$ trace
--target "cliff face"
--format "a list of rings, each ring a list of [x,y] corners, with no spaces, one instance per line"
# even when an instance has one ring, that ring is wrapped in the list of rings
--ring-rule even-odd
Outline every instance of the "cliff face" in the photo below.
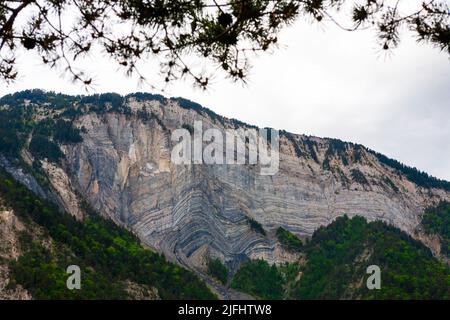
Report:
[[[221,129],[244,127],[245,125],[232,120],[213,116],[205,111],[182,107],[174,99],[163,103],[156,101],[139,101],[131,99],[127,102],[132,111],[131,116],[115,112],[96,113],[91,112],[78,116],[75,126],[84,128],[83,142],[62,147],[66,157],[64,170],[47,165],[42,167],[52,173],[48,175],[55,190],[68,190],[62,186],[70,184],[70,192],[59,196],[65,208],[77,216],[81,215],[75,194],[79,193],[104,215],[131,229],[149,246],[163,253],[169,258],[201,271],[205,256],[217,256],[233,270],[245,257],[260,258],[277,263],[294,259],[292,255],[282,249],[276,239],[275,230],[280,226],[302,237],[308,237],[319,227],[344,214],[365,216],[369,221],[378,219],[386,221],[423,240],[419,226],[424,208],[441,200],[450,200],[450,192],[441,189],[423,188],[410,181],[406,176],[381,162],[374,153],[361,146],[339,142],[335,140],[280,133],[280,159],[279,172],[272,176],[260,175],[259,165],[174,165],[171,161],[171,132],[185,125],[193,126],[194,121],[202,121],[204,128],[214,127]],[[253,231],[248,222],[250,218],[259,222],[266,231],[266,235]],[[139,117],[132,113],[145,110],[151,117]],[[433,250],[438,253],[436,245]]]

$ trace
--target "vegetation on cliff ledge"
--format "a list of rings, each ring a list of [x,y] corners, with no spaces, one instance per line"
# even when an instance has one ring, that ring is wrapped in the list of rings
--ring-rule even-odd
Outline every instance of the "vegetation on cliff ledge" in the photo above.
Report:
[[[264,236],[266,235],[266,233],[262,225],[257,221],[252,218],[249,217],[248,219],[248,223],[251,229],[252,230],[257,233],[259,233]]]
[[[224,264],[217,258],[209,258],[207,262],[207,271],[209,275],[215,278],[221,282],[224,286],[227,283],[228,279],[228,270]]]
[[[289,251],[299,251],[302,249],[303,245],[302,241],[295,235],[289,231],[281,227],[279,227],[276,232],[277,237],[279,242]]]

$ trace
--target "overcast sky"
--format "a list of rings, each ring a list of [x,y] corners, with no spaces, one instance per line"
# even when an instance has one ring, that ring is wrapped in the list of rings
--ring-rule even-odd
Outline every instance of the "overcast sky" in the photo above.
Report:
[[[408,34],[399,47],[388,58],[379,50],[372,32],[368,31],[349,33],[330,25],[320,27],[299,22],[284,31],[279,38],[282,47],[269,55],[263,55],[254,60],[248,82],[245,86],[217,76],[210,89],[206,92],[193,88],[190,82],[180,82],[171,84],[166,95],[183,97],[196,101],[222,115],[239,119],[248,123],[323,137],[333,137],[362,144],[440,178],[450,180],[450,61],[448,55],[427,45],[417,44]],[[39,63],[35,56],[23,53],[19,58],[21,78],[15,83],[6,87],[1,83],[0,95],[26,89],[37,88],[72,94],[87,93],[79,84],[75,84]],[[135,78],[126,78],[116,65],[100,54],[94,54],[78,65],[94,74],[96,86],[93,93],[116,92],[123,94],[138,91],[156,92],[147,85],[139,86]],[[150,77],[158,71],[154,64],[148,63],[141,68],[141,72]]]

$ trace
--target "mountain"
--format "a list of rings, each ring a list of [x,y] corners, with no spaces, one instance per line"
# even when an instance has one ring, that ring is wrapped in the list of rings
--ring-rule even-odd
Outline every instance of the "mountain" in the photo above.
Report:
[[[204,129],[256,129],[235,119],[227,119],[189,100],[142,93],[126,95],[108,94],[85,96],[70,96],[37,90],[29,90],[0,98],[0,162],[4,172],[3,184],[20,182],[33,192],[33,196],[59,211],[68,213],[76,227],[69,228],[70,237],[63,238],[52,226],[32,218],[33,230],[42,228],[57,245],[68,246],[68,255],[57,260],[66,261],[68,256],[80,256],[78,243],[69,241],[93,219],[99,219],[102,231],[123,233],[127,243],[144,256],[159,253],[164,255],[159,263],[174,268],[175,262],[187,279],[195,273],[221,298],[246,297],[240,292],[265,297],[260,291],[248,288],[242,268],[253,268],[252,261],[265,260],[255,268],[287,265],[299,276],[314,257],[312,244],[320,229],[331,227],[344,216],[353,221],[362,217],[368,226],[367,233],[373,232],[371,222],[378,221],[386,234],[392,234],[402,244],[391,250],[417,250],[418,255],[402,262],[423,261],[423,265],[439,266],[444,271],[428,276],[448,284],[447,249],[445,222],[449,212],[422,221],[422,217],[450,201],[450,182],[437,179],[360,145],[333,139],[313,137],[280,131],[279,170],[275,175],[260,175],[261,164],[231,165],[212,165],[204,164],[176,165],[170,160],[173,143],[170,136],[176,129],[185,128],[191,131],[197,121],[201,121]],[[195,289],[170,294],[165,292],[177,282],[170,275],[165,283],[144,282],[145,276],[124,263],[113,278],[120,298],[128,285],[155,298],[158,291],[163,298],[208,297],[211,293],[199,282]],[[108,278],[105,261],[119,257],[129,260],[130,253],[111,236],[100,244],[99,252],[107,252],[104,262],[85,260],[79,262],[90,266],[102,277]],[[309,295],[299,288],[302,280],[295,276],[292,286],[297,295],[277,295],[269,298],[312,298],[316,297],[369,298],[374,296],[349,293],[347,289],[334,295],[326,295],[323,288],[311,288]],[[339,263],[347,265],[361,253],[376,252],[378,258],[382,253],[376,250],[379,240],[360,237],[352,240],[353,245],[364,242],[355,255],[341,259]],[[19,208],[6,192],[0,196],[8,216],[26,217],[27,209]],[[273,269],[268,273],[278,288],[284,275]],[[21,261],[19,250],[10,247],[6,260]],[[23,288],[14,294],[25,297],[31,294],[25,290],[27,281],[16,281]],[[446,298],[441,288],[434,293],[419,297]],[[390,290],[390,297],[402,297],[403,291]],[[82,231],[81,241],[90,241],[89,232]],[[14,275],[14,263],[3,269]],[[16,232],[10,231],[13,244],[18,241]],[[166,268],[158,266],[153,273],[163,272]],[[114,250],[125,251],[114,257]],[[428,273],[417,274],[416,280]],[[28,231],[32,238],[37,232]],[[286,291],[287,281],[281,285]],[[406,269],[398,267],[393,272]]]
[[[87,203],[82,206],[86,215],[82,222],[67,213],[61,211],[53,204],[35,195],[23,185],[14,180],[10,174],[0,169],[0,197],[2,208],[0,212],[1,230],[0,238],[2,247],[0,265],[0,298],[71,299],[209,299],[216,298],[206,286],[193,273],[167,261],[161,256],[143,247],[133,234],[94,213]],[[77,265],[82,271],[82,290],[67,290],[66,283],[67,276],[66,270],[69,265]]]

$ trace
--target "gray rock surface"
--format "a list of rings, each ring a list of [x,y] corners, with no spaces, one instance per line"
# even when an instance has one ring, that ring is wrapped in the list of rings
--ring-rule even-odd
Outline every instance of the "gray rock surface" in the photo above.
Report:
[[[237,123],[223,118],[216,119],[204,112],[180,107],[174,100],[163,105],[155,101],[138,102],[130,99],[129,105],[133,111],[145,109],[157,116],[145,121],[136,116],[107,112],[103,114],[89,113],[80,117],[75,124],[86,129],[83,143],[64,147],[69,175],[73,185],[102,214],[131,229],[149,246],[163,253],[170,259],[194,269],[204,270],[204,256],[217,256],[233,271],[242,260],[249,258],[263,258],[275,264],[296,258],[281,249],[274,236],[276,228],[281,226],[302,237],[310,236],[318,227],[329,224],[336,217],[346,214],[350,216],[361,215],[371,221],[378,219],[386,221],[417,237],[417,230],[424,207],[444,199],[450,199],[450,193],[437,189],[423,189],[392,169],[380,163],[372,153],[353,145],[347,144],[344,157],[330,152],[330,140],[300,135],[281,134],[280,143],[280,171],[274,176],[261,176],[258,165],[175,165],[169,160],[172,147],[171,132],[186,124],[193,125],[194,120],[202,120],[204,127],[235,128]],[[249,218],[258,221],[267,232],[266,236],[253,232],[248,223]],[[364,176],[363,180],[355,178],[355,169]]]

